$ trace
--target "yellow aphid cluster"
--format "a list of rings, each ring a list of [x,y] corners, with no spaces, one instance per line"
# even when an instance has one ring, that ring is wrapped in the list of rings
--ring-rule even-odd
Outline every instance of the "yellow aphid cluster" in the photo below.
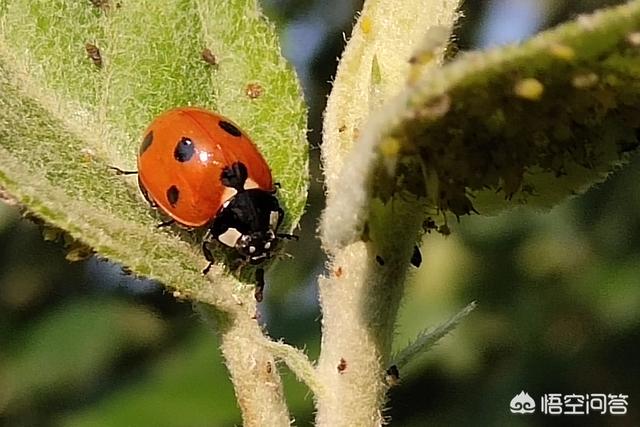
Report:
[[[498,74],[469,75],[467,84],[462,83],[436,96],[421,99],[418,91],[411,99],[411,124],[391,134],[402,143],[401,152],[409,154],[418,152],[423,172],[428,171],[423,188],[413,189],[418,194],[426,194],[437,210],[459,216],[475,212],[474,197],[481,192],[502,193],[504,199],[525,203],[548,192],[548,188],[537,188],[543,175],[547,181],[567,177],[564,182],[581,182],[576,176],[602,176],[639,147],[640,125],[640,81],[637,74],[640,69],[640,32],[621,36],[619,44],[608,48],[597,60],[583,61],[583,56],[592,54],[583,46],[572,46],[562,43],[549,43],[536,61],[504,62]],[[565,190],[570,194],[581,188],[573,187]]]
[[[527,78],[519,81],[515,84],[514,89],[514,93],[519,97],[530,100],[535,101],[539,100],[542,96],[544,89],[544,87],[540,81],[534,78]]]

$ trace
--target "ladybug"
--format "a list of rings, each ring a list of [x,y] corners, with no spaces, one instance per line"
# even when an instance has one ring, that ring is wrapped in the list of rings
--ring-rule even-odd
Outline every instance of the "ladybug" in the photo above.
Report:
[[[237,254],[241,265],[249,264],[256,265],[270,258],[281,238],[297,239],[297,236],[277,233],[285,215],[275,195],[276,189],[269,166],[251,139],[230,120],[216,113],[199,108],[183,107],[167,111],[156,117],[144,133],[138,156],[138,179],[140,190],[151,206],[156,207],[171,219],[160,226],[176,223],[187,228],[208,228],[202,243],[202,251],[208,263],[202,274],[207,274],[214,261],[208,244],[216,242],[233,249]],[[256,273],[256,300],[261,301],[264,284],[264,271],[260,267]]]

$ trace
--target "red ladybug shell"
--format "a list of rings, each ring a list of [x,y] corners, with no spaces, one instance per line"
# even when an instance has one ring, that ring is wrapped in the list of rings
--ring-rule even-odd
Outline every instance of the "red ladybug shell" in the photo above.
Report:
[[[139,183],[147,198],[178,223],[190,227],[200,227],[209,224],[223,205],[238,192],[234,189],[223,185],[221,179],[222,170],[239,161],[247,167],[248,175],[244,188],[249,189],[255,188],[271,192],[273,188],[272,176],[269,166],[249,137],[227,118],[200,108],[187,107],[169,110],[156,118],[145,132],[138,156]]]

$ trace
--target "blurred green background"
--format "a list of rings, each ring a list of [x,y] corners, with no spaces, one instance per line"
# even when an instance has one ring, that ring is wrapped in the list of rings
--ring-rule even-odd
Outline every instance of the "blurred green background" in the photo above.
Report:
[[[422,267],[414,273],[400,317],[397,342],[401,346],[426,326],[437,324],[474,299],[480,306],[452,335],[401,373],[401,385],[391,390],[388,413],[394,426],[545,426],[549,425],[640,426],[640,160],[598,187],[544,214],[517,209],[495,218],[463,217],[461,232],[446,238],[431,236],[424,242]],[[188,304],[177,301],[155,284],[125,276],[119,266],[94,259],[69,264],[61,244],[43,241],[41,228],[21,218],[16,208],[0,204],[0,426],[116,426],[211,427],[240,425],[241,419],[213,334],[205,329]],[[310,108],[313,184],[308,211],[301,228],[302,241],[287,246],[295,259],[282,261],[270,272],[262,316],[270,335],[306,349],[313,358],[318,353],[320,325],[315,278],[323,269],[323,259],[314,232],[323,203],[318,163],[322,110],[343,44],[342,32],[348,33],[362,2],[347,0],[270,0],[262,3],[281,30],[284,53],[298,69]],[[588,10],[619,2],[552,0],[468,0],[464,6],[466,18],[461,22],[459,44],[462,50],[513,42]],[[522,389],[537,397],[545,393],[620,393],[630,395],[627,416],[515,416],[508,411],[510,399]],[[281,366],[291,409],[298,425],[312,425],[312,396]]]

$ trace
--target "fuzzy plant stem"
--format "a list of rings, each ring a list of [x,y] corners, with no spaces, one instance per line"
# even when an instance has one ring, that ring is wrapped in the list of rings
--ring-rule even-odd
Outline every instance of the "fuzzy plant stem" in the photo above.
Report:
[[[242,413],[244,427],[261,427],[266,426],[281,427],[290,426],[289,412],[285,403],[282,384],[272,353],[264,343],[268,339],[263,333],[256,319],[241,305],[231,313],[223,313],[205,304],[198,304],[197,308],[201,315],[207,322],[212,323],[219,336],[221,350],[234,387],[236,397]]]
[[[383,408],[386,401],[387,386],[385,382],[385,373],[390,356],[393,332],[407,274],[409,262],[420,225],[421,218],[414,209],[396,209],[392,206],[385,206],[383,218],[370,233],[375,235],[376,229],[385,237],[357,241],[337,250],[331,256],[328,275],[320,279],[320,297],[323,314],[322,325],[323,329],[321,354],[318,363],[318,374],[329,393],[317,402],[317,414],[316,423],[317,427],[378,426],[384,424]]]

